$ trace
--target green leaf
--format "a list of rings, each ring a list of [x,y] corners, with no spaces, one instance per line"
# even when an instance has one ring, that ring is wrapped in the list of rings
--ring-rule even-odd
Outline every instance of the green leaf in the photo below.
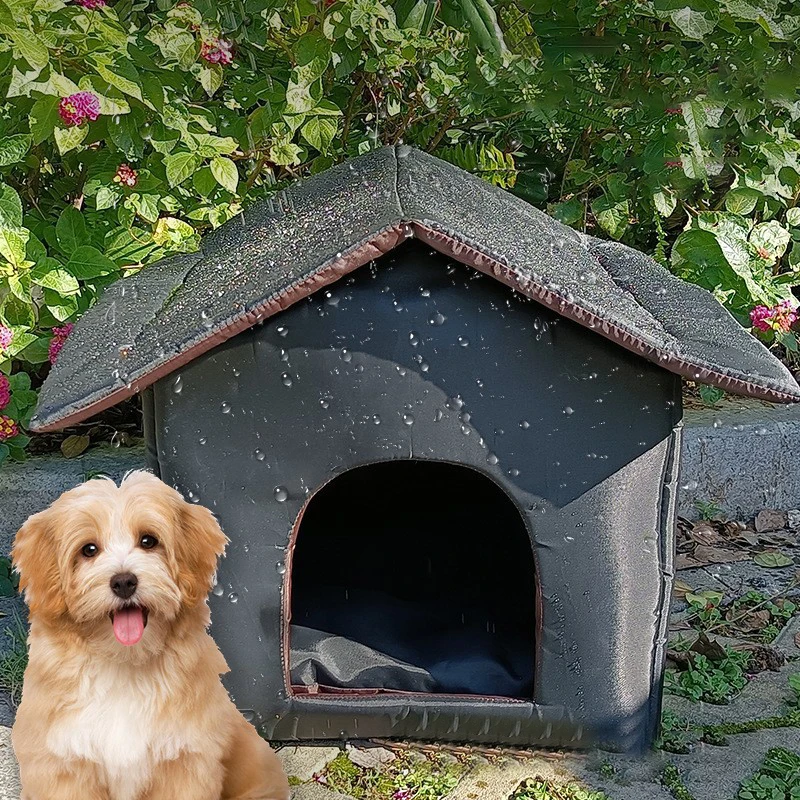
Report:
[[[271,161],[277,165],[284,166],[292,165],[300,163],[301,148],[297,145],[288,141],[282,141],[276,143],[270,148],[269,155]]]
[[[212,160],[210,166],[211,172],[218,183],[224,188],[232,194],[236,194],[239,178],[238,170],[235,163],[231,159],[220,156]]]
[[[667,218],[673,213],[677,205],[677,199],[674,193],[668,191],[660,190],[653,194],[653,200],[655,208],[662,217]]]
[[[140,76],[133,63],[125,59],[116,58],[112,61],[106,62],[102,56],[97,56],[93,59],[95,71],[107,82],[121,91],[141,101],[143,99],[140,84]]]
[[[200,161],[198,157],[192,153],[182,152],[167,155],[164,159],[167,179],[170,187],[174,187],[182,183],[193,174],[194,171],[198,168]]]
[[[200,82],[209,97],[213,96],[222,84],[224,75],[222,67],[217,64],[205,66],[201,69],[199,77]]]
[[[29,125],[34,144],[40,144],[50,137],[59,123],[60,118],[58,113],[59,101],[58,96],[45,96],[34,103],[29,115]]]
[[[132,161],[138,161],[144,155],[144,141],[140,133],[138,120],[131,113],[123,116],[116,117],[108,122],[107,128],[110,139],[126,158]]]
[[[786,221],[789,226],[796,227],[800,226],[800,207],[794,207],[788,209],[786,213]]]
[[[782,568],[794,564],[794,559],[780,552],[764,552],[754,556],[753,561],[759,566],[767,568]]]
[[[327,117],[313,117],[301,128],[301,134],[308,143],[317,150],[322,153],[326,153],[332,142],[336,134],[338,127],[336,121]]]
[[[713,31],[716,26],[715,22],[707,17],[703,12],[694,10],[687,5],[670,13],[670,19],[675,26],[688,38],[701,41]]]
[[[80,246],[86,244],[88,236],[83,216],[75,207],[70,205],[63,209],[56,224],[56,236],[59,247],[67,256]]]
[[[28,230],[23,228],[0,227],[0,255],[13,265],[20,266],[25,261],[26,245],[30,234]]]
[[[19,354],[20,359],[32,364],[39,364],[47,362],[49,358],[49,337],[34,337]],[[68,319],[68,315],[59,319]]]
[[[49,53],[48,49],[37,36],[29,31],[16,29],[11,34],[12,41],[22,57],[34,68],[44,68],[49,62]]]
[[[628,200],[618,202],[606,197],[600,197],[591,203],[592,211],[600,227],[615,239],[620,239],[628,228],[630,213]]]
[[[750,234],[750,243],[762,256],[766,253],[770,261],[778,260],[785,252],[791,237],[791,233],[775,220],[756,225]]]
[[[441,6],[440,13],[443,20],[449,25],[461,30],[467,29],[471,39],[480,49],[500,54],[508,51],[503,37],[503,33],[498,23],[496,14],[492,3],[487,0],[443,0]]]
[[[757,204],[763,195],[755,189],[744,187],[730,190],[725,197],[725,207],[729,212],[745,216],[751,214],[755,209]]]
[[[576,198],[575,198],[555,204],[549,208],[549,213],[565,225],[574,226],[582,222],[584,217],[584,207],[582,202]]]
[[[0,138],[0,167],[8,166],[20,162],[24,157],[30,148],[32,136],[26,134],[17,134],[8,137]]]
[[[0,312],[7,322],[13,328],[17,326],[28,328],[32,327],[36,321],[31,304],[20,300],[13,295],[7,295],[0,306]],[[14,339],[17,339],[17,332],[14,330]],[[12,340],[12,347],[18,343]]]
[[[80,287],[77,279],[54,259],[46,258],[32,269],[30,273],[31,281],[40,286],[54,290],[63,295],[68,295],[77,293]]]
[[[55,128],[54,133],[56,144],[60,154],[64,154],[77,147],[81,144],[88,134],[88,125],[84,125],[67,128]]]
[[[122,191],[115,186],[102,186],[98,188],[95,197],[95,202],[97,210],[103,210],[114,207],[117,203],[122,195]]]
[[[0,227],[4,227],[17,228],[22,226],[23,218],[22,205],[18,194],[12,187],[0,182]]]
[[[84,245],[74,250],[71,254],[66,268],[72,275],[80,280],[87,280],[101,276],[108,275],[117,271],[116,265],[95,247]]]

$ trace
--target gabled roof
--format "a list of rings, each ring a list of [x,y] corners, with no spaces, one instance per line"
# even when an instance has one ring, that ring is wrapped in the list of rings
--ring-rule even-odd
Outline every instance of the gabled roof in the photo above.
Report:
[[[32,429],[45,431],[75,423],[128,397],[224,341],[387,252],[413,235],[444,253],[487,274],[597,333],[675,373],[737,393],[785,403],[800,400],[800,389],[787,369],[729,315],[709,292],[679,280],[647,256],[621,244],[602,241],[570,229],[521,200],[437,158],[405,146],[383,148],[293,185],[273,201],[262,201],[204,238],[200,252],[169,258],[111,286],[77,324],[44,385]]]

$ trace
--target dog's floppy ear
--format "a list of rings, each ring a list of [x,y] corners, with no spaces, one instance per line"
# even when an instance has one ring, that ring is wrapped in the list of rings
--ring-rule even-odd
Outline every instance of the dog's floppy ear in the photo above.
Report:
[[[193,605],[205,599],[210,590],[218,559],[223,553],[228,541],[212,513],[207,509],[201,506],[183,503],[180,519],[181,530],[176,535],[176,556],[179,570],[178,581],[188,604]]]
[[[52,526],[52,514],[47,510],[30,516],[16,535],[11,555],[14,566],[20,576],[20,590],[24,592],[25,599],[32,615],[55,617],[59,616],[67,610],[57,558],[56,540]]]

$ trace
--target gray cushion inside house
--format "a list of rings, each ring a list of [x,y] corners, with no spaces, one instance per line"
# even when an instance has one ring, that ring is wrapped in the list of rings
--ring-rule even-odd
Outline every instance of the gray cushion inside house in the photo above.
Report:
[[[379,256],[411,236],[510,285],[518,291],[673,372],[739,393],[779,402],[800,401],[800,389],[787,369],[724,310],[711,293],[679,280],[648,257],[628,247],[577,233],[517,198],[441,160],[405,146],[383,148],[295,184],[272,201],[261,201],[205,238],[200,253],[171,257],[113,285],[78,323],[44,385],[31,427],[35,430],[55,429],[81,420],[142,389],[206,351]]]

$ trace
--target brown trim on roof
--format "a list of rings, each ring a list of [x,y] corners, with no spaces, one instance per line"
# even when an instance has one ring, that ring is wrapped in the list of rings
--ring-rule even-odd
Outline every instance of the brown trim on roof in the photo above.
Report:
[[[410,223],[417,238],[425,242],[438,251],[486,274],[544,305],[554,308],[560,315],[590,329],[626,349],[688,379],[717,386],[723,389],[773,402],[790,403],[800,401],[800,389],[794,394],[754,383],[745,378],[728,375],[705,365],[686,360],[643,340],[630,331],[568,301],[562,296],[530,280],[525,279],[511,268],[484,254],[480,250],[449,235],[418,222]]]
[[[791,403],[800,401],[800,391],[792,393],[751,382],[745,376],[737,377],[679,357],[644,340],[634,333],[587,310],[539,284],[518,274],[513,268],[490,257],[476,247],[421,222],[408,221],[396,223],[327,263],[316,272],[209,333],[180,353],[141,375],[128,384],[44,425],[38,425],[32,418],[31,431],[46,432],[61,429],[102,411],[137,393],[222,343],[292,305],[367,263],[391,251],[412,234],[434,249],[490,276],[543,305],[554,308],[558,314],[587,328],[628,350],[688,379],[710,384],[734,393],[743,394],[772,402]]]
[[[47,432],[61,429],[107,409],[139,392],[227,340],[239,334],[339,279],[350,272],[388,253],[407,237],[408,225],[397,223],[334,259],[312,274],[273,297],[207,334],[182,352],[163,362],[123,386],[75,411],[42,425],[36,425],[32,419],[30,429],[38,432]]]

